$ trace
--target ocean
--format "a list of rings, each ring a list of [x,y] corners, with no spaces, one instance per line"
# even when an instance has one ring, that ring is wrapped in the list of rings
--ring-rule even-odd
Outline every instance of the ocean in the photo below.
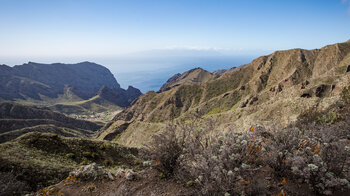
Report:
[[[144,93],[148,91],[158,91],[163,84],[171,77],[175,74],[184,72],[194,68],[200,67],[210,72],[221,69],[227,69],[240,66],[251,62],[255,58],[250,56],[236,57],[231,57],[224,56],[220,57],[209,57],[176,59],[172,58],[165,60],[162,59],[158,61],[147,62],[147,60],[135,63],[135,62],[130,63],[126,62],[121,63],[119,62],[114,63],[110,62],[108,67],[114,75],[122,88],[126,88],[130,85],[135,87],[139,89]],[[130,69],[125,69],[125,67],[130,67]]]

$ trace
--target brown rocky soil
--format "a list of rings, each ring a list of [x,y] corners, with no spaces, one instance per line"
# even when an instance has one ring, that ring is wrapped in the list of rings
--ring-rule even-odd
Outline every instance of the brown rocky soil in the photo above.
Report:
[[[84,196],[88,195],[93,196],[113,196],[117,195],[130,196],[173,196],[179,196],[196,195],[194,190],[190,187],[186,187],[171,180],[165,179],[161,179],[158,172],[154,170],[147,170],[136,177],[136,179],[132,180],[128,180],[122,176],[116,177],[114,181],[107,179],[94,181],[90,181],[76,182],[68,185],[63,181],[58,184],[54,185],[55,188],[50,187],[56,193],[53,195],[76,196]]]

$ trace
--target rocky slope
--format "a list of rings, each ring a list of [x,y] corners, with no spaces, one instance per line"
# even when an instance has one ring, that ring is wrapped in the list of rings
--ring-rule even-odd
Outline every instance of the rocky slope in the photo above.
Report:
[[[72,102],[76,102],[88,100],[97,95],[101,95],[101,90],[107,87],[109,92],[114,92],[102,97],[114,105],[121,107],[126,107],[142,93],[137,88],[130,87],[126,90],[122,89],[110,71],[106,68],[97,64],[89,62],[85,62],[74,64],[63,64],[59,63],[49,64],[42,64],[30,62],[29,63],[12,67],[4,65],[0,65],[0,99],[30,103],[52,105],[58,103],[62,105],[66,104],[71,105]],[[86,110],[90,109],[82,107]]]
[[[113,122],[104,128],[105,131],[100,134],[100,138],[104,138],[108,135],[114,134],[120,143],[133,146],[138,146],[145,143],[156,132],[162,129],[169,120],[176,119],[186,119],[194,114],[206,119],[214,119],[218,126],[225,130],[225,128],[233,125],[237,130],[243,130],[254,124],[262,124],[268,128],[277,125],[284,127],[297,120],[299,116],[311,108],[315,108],[320,111],[325,109],[339,101],[343,88],[349,86],[350,56],[350,41],[327,46],[320,49],[311,50],[295,49],[283,51],[277,51],[269,55],[260,57],[254,60],[249,64],[233,69],[222,71],[218,74],[212,74],[200,69],[192,70],[181,75],[176,75],[167,82],[158,93],[151,91],[139,97],[132,106],[126,109],[115,117]]]

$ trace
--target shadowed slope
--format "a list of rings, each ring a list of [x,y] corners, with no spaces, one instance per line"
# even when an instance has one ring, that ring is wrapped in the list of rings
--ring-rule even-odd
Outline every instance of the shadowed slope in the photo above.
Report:
[[[13,139],[23,134],[31,131],[35,131],[56,133],[69,136],[80,137],[87,137],[102,126],[92,122],[74,119],[68,117],[64,115],[50,110],[45,108],[41,108],[21,105],[19,104],[7,102],[0,102],[0,141],[3,142],[8,140]]]

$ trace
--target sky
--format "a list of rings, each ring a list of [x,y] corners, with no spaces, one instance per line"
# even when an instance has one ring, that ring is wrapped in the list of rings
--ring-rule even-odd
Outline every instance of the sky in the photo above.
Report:
[[[60,62],[71,63],[88,60],[104,65],[112,70],[118,80],[118,74],[137,72],[150,72],[163,69],[181,71],[194,66],[203,66],[209,69],[224,68],[249,62],[254,58],[279,50],[294,48],[304,48],[308,49],[319,48],[325,45],[350,40],[350,0],[121,0],[0,0],[0,64],[14,65],[32,61],[46,63]]]

